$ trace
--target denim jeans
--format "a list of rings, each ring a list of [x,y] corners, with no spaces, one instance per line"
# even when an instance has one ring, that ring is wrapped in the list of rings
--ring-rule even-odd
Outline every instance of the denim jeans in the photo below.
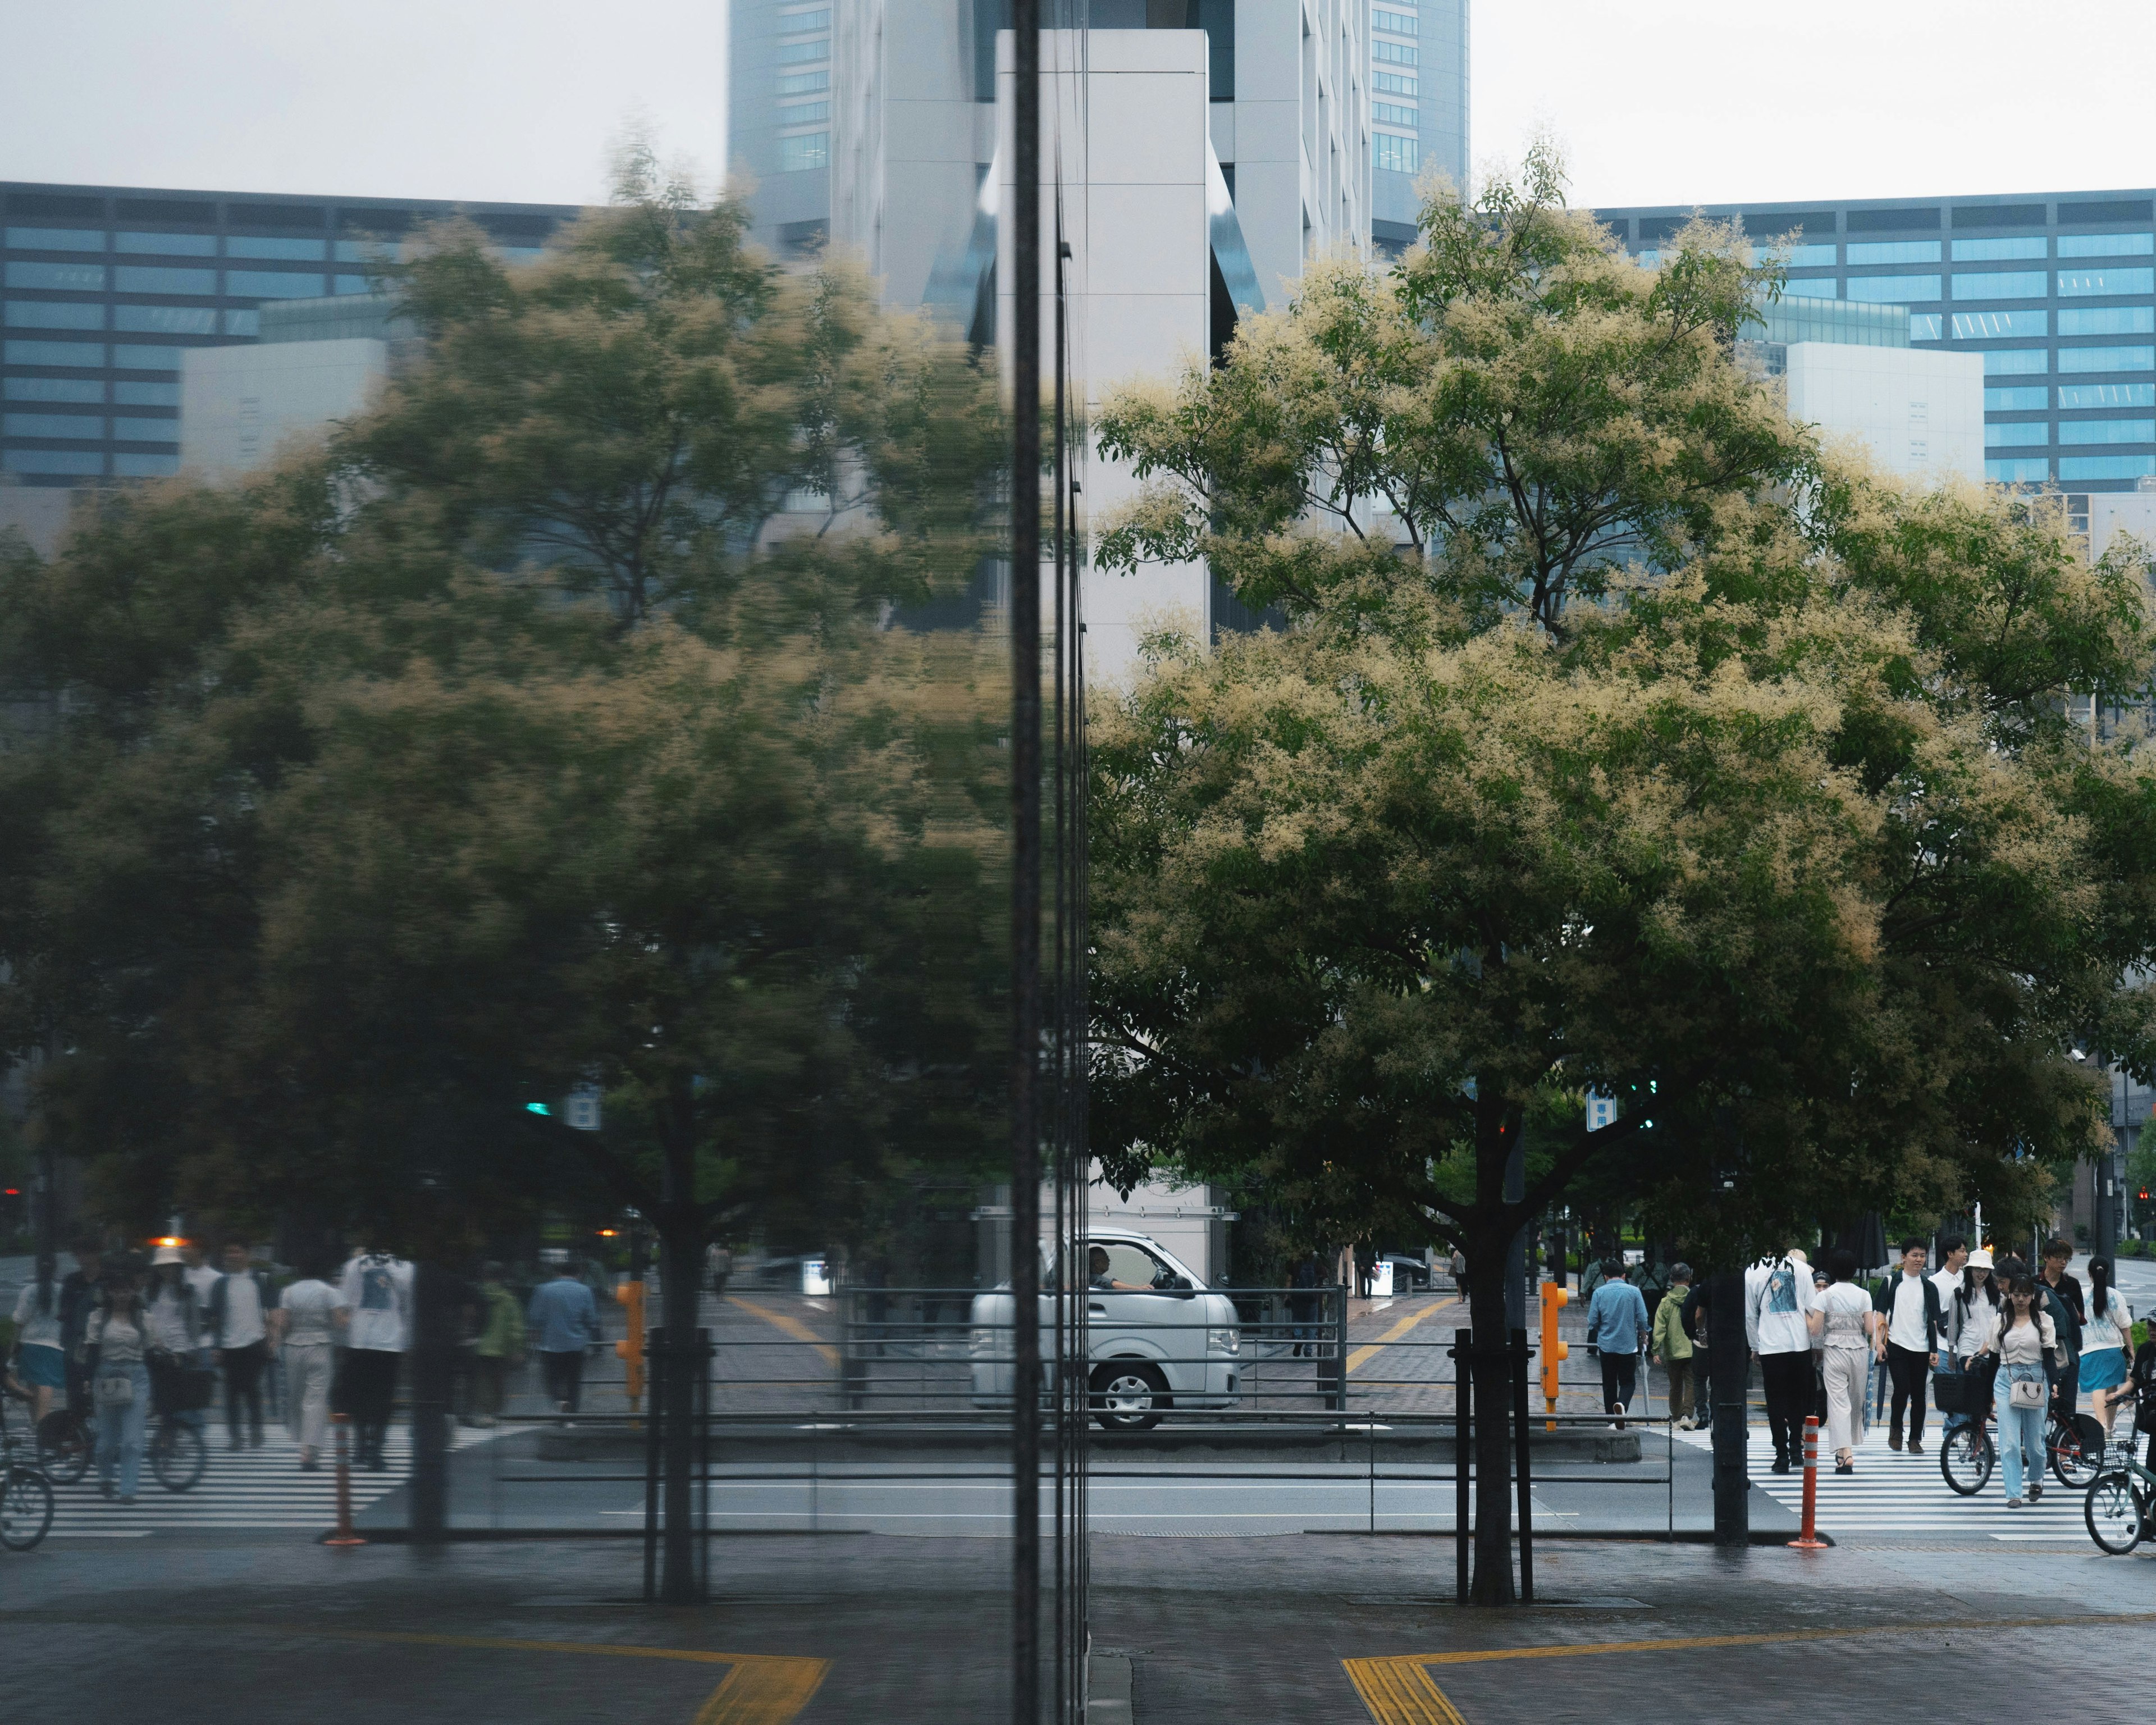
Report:
[[[2010,1404],[2010,1379],[2003,1368],[1996,1381],[1994,1404],[1999,1429],[1999,1444],[2004,1471],[2005,1496],[2010,1500],[2025,1497],[2025,1455],[2030,1482],[2041,1485],[2046,1460],[2046,1437],[2048,1410],[2042,1402],[2032,1408],[2015,1408]]]
[[[119,1496],[132,1499],[137,1493],[151,1396],[150,1377],[146,1365],[139,1362],[126,1367],[100,1368],[98,1376],[128,1375],[134,1387],[131,1400],[118,1406],[97,1406],[97,1461],[101,1484],[113,1485],[116,1469]]]

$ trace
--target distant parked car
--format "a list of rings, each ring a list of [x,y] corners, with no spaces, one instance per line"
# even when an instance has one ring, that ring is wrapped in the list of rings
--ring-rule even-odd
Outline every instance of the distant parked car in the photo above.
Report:
[[[1432,1285],[1430,1266],[1420,1257],[1396,1253],[1386,1255],[1385,1260],[1393,1266],[1393,1288],[1395,1295],[1429,1290]]]

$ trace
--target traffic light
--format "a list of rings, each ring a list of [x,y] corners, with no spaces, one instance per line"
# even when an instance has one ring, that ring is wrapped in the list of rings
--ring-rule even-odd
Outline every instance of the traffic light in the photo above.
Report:
[[[1560,1381],[1560,1364],[1568,1355],[1568,1346],[1558,1338],[1558,1314],[1569,1301],[1569,1292],[1553,1281],[1540,1284],[1541,1322],[1541,1378],[1547,1413],[1555,1414]]]

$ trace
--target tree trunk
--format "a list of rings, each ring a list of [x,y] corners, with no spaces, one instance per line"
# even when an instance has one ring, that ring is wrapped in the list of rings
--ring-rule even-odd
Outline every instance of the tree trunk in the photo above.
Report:
[[[660,1598],[667,1604],[696,1603],[698,1593],[692,1479],[697,1446],[696,1413],[699,1373],[706,1368],[697,1339],[705,1230],[692,1211],[676,1211],[660,1219],[663,1259],[664,1320],[660,1354],[654,1375],[661,1378],[661,1554]]]
[[[1502,1232],[1481,1230],[1466,1242],[1472,1350],[1474,1484],[1474,1535],[1470,1604],[1507,1606],[1516,1603],[1512,1537],[1512,1392],[1505,1286],[1511,1237]]]

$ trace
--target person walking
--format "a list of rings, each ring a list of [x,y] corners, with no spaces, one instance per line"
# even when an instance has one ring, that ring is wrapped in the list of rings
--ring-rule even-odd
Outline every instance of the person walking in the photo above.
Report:
[[[266,1274],[250,1266],[245,1246],[230,1242],[223,1249],[224,1270],[211,1287],[208,1322],[216,1359],[224,1368],[228,1448],[236,1450],[243,1447],[242,1414],[247,1414],[247,1446],[259,1448],[263,1440],[261,1379],[270,1353],[270,1314],[275,1308]]]
[[[1289,1303],[1292,1338],[1291,1357],[1317,1356],[1321,1295],[1317,1291],[1323,1286],[1324,1270],[1315,1246],[1296,1267],[1291,1277]]]
[[[1945,1323],[1943,1307],[1937,1281],[1925,1272],[1929,1252],[1923,1239],[1912,1235],[1902,1241],[1900,1269],[1881,1283],[1873,1300],[1884,1338],[1882,1358],[1892,1388],[1887,1445],[1894,1451],[1903,1448],[1904,1414],[1907,1414],[1907,1448],[1911,1454],[1921,1455],[1927,1409],[1927,1388],[1930,1372],[1937,1368]]]
[[[55,1260],[49,1256],[38,1258],[34,1279],[23,1286],[13,1313],[18,1375],[31,1396],[31,1423],[33,1432],[66,1389],[66,1357],[63,1338],[62,1301]]]
[[[1941,1353],[1941,1369],[1953,1375],[1968,1375],[1974,1370],[1985,1337],[1994,1326],[2002,1306],[1990,1253],[1979,1248],[1967,1254],[1960,1281],[1946,1311],[1948,1346]],[[1948,1434],[1975,1416],[1965,1413],[1948,1415],[1943,1429]]]
[[[2044,1308],[2052,1318],[2063,1358],[2052,1387],[2053,1401],[2059,1413],[2070,1421],[2079,1409],[2079,1373],[2086,1311],[2084,1292],[2080,1281],[2068,1272],[2074,1250],[2070,1240],[2056,1237],[2045,1245],[2037,1291]]]
[[[480,1291],[480,1311],[478,1333],[474,1342],[474,1409],[472,1425],[486,1429],[495,1425],[505,1404],[506,1373],[524,1361],[527,1327],[517,1298],[506,1285],[505,1267],[497,1261],[485,1265]]]
[[[2047,1358],[2056,1364],[2060,1344],[2051,1314],[2041,1307],[2037,1282],[2024,1273],[2009,1281],[2005,1311],[1995,1314],[1978,1356],[1994,1356],[1998,1361],[1994,1403],[2009,1509],[2041,1500],[2046,1454]]]
[[[1616,1429],[1625,1430],[1625,1415],[1635,1389],[1639,1360],[1647,1346],[1649,1322],[1644,1300],[1639,1289],[1625,1279],[1621,1260],[1612,1258],[1603,1262],[1604,1278],[1589,1304],[1587,1342],[1599,1349],[1604,1408],[1615,1417]]]
[[[208,1357],[203,1348],[205,1319],[185,1273],[185,1260],[177,1247],[165,1246],[157,1249],[151,1261],[151,1285],[145,1299],[153,1383],[162,1391],[158,1399],[167,1411],[172,1411],[167,1397],[175,1382],[176,1367],[206,1368]],[[173,1418],[199,1432],[207,1430],[207,1418],[201,1404],[173,1412]]]
[[[1806,1320],[1810,1332],[1810,1348],[1812,1367],[1811,1404],[1808,1412],[1825,1425],[1828,1414],[1824,1332],[1811,1323],[1810,1313]],[[1821,1299],[1831,1284],[1831,1277],[1825,1266],[1815,1266],[1811,1272],[1815,1313]]]
[[[1667,1414],[1681,1429],[1694,1427],[1692,1389],[1693,1343],[1683,1323],[1683,1315],[1691,1291],[1692,1272],[1690,1265],[1680,1261],[1672,1269],[1670,1287],[1651,1316],[1650,1337],[1650,1361],[1662,1367],[1667,1378]]]
[[[93,1358],[91,1389],[97,1432],[96,1457],[101,1495],[129,1505],[136,1501],[151,1392],[148,1357],[155,1343],[153,1329],[132,1265],[121,1264],[105,1281],[103,1301],[91,1314],[85,1328],[85,1348]]]
[[[344,1266],[339,1289],[348,1311],[346,1346],[332,1398],[332,1409],[346,1413],[354,1423],[357,1466],[371,1471],[386,1471],[385,1444],[402,1358],[411,1343],[413,1266],[391,1253],[362,1247]]]
[[[1813,1389],[1809,1314],[1815,1300],[1809,1265],[1799,1253],[1776,1252],[1762,1258],[1747,1271],[1745,1319],[1748,1346],[1760,1366],[1775,1460],[1771,1471],[1785,1475],[1800,1456],[1804,1420]]]
[[[1884,1326],[1871,1296],[1856,1281],[1858,1268],[1854,1251],[1843,1248],[1832,1252],[1829,1262],[1830,1283],[1806,1321],[1819,1340],[1827,1404],[1826,1425],[1838,1474],[1854,1474],[1854,1452],[1863,1442],[1867,1409],[1865,1393],[1867,1360],[1885,1352]]]
[[[589,1287],[578,1277],[575,1268],[566,1262],[556,1265],[554,1278],[534,1291],[526,1317],[534,1350],[540,1355],[547,1396],[556,1403],[557,1413],[571,1415],[579,1411],[582,1373],[586,1347],[597,1343],[599,1333],[596,1302]]]
[[[350,1316],[344,1293],[326,1278],[326,1266],[318,1251],[311,1251],[300,1262],[300,1276],[283,1290],[268,1317],[268,1342],[285,1378],[284,1404],[287,1431],[298,1445],[300,1471],[318,1471],[326,1441],[336,1347]]]
[[[2132,1333],[2133,1317],[2125,1297],[2112,1285],[2114,1270],[2111,1259],[2096,1256],[2088,1263],[2090,1282],[2080,1364],[2080,1388],[2090,1395],[2095,1415],[2103,1425],[2107,1440],[2111,1434],[2120,1389],[2127,1384],[2134,1353]]]
[[[94,1422],[94,1407],[90,1391],[88,1354],[85,1339],[88,1321],[104,1301],[102,1244],[94,1236],[85,1235],[75,1241],[71,1250],[76,1266],[59,1283],[59,1299],[62,1345],[67,1376],[66,1405]]]

